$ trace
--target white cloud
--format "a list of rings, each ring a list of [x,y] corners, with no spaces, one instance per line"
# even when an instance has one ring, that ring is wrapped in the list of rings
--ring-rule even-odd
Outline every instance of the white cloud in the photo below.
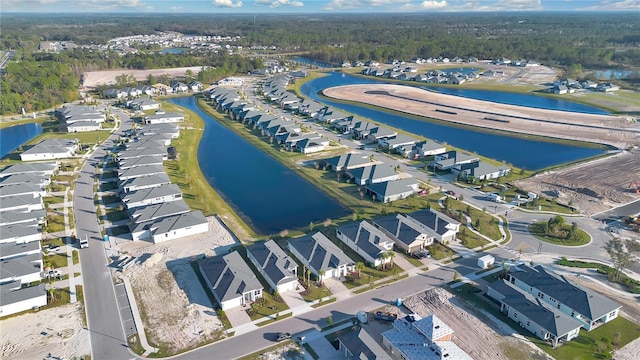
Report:
[[[70,9],[77,8],[87,8],[90,10],[103,10],[129,8],[135,8],[154,9],[145,2],[138,0],[57,0],[4,0],[2,5],[21,5],[21,7],[26,8],[48,5],[60,4]]]
[[[542,5],[541,0],[500,0],[492,7],[499,11],[520,10],[538,10],[542,9]]]
[[[243,1],[239,0],[235,2],[232,0],[212,0],[212,4],[217,7],[222,7],[239,8],[243,6]]]
[[[184,10],[185,9],[181,6],[171,6],[169,9],[170,11],[179,12]]]
[[[272,8],[277,8],[281,6],[303,7],[304,3],[300,1],[294,0],[254,0],[254,4],[261,5],[267,5]]]
[[[448,4],[446,0],[441,0],[443,1],[423,1],[420,6],[421,8],[426,9],[441,9],[445,7],[447,7]]]
[[[586,10],[591,11],[595,10],[604,11],[610,11],[633,10],[640,11],[640,0],[603,0],[600,4],[593,6],[585,8],[581,8],[578,10]]]
[[[333,0],[324,7],[325,10],[333,10],[356,9],[365,9],[387,5],[398,6],[405,6],[410,4],[412,0]]]

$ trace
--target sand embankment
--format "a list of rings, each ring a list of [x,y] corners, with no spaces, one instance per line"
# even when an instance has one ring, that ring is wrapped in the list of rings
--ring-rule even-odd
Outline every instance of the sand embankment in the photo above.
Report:
[[[345,85],[326,89],[322,92],[328,97],[365,103],[408,113],[461,124],[519,133],[612,145],[619,148],[627,148],[634,145],[640,145],[640,126],[629,117],[577,113],[509,105],[442,94],[409,86],[385,84],[369,84],[367,85]]]
[[[107,85],[116,84],[116,77],[123,74],[129,75],[133,75],[139,82],[147,79],[149,75],[158,76],[167,74],[172,78],[179,76],[185,76],[187,71],[191,70],[194,76],[200,72],[202,68],[201,66],[196,66],[194,67],[184,67],[159,69],[139,70],[125,69],[113,70],[95,71],[83,73],[82,80],[82,86],[87,87],[93,87],[101,85]]]

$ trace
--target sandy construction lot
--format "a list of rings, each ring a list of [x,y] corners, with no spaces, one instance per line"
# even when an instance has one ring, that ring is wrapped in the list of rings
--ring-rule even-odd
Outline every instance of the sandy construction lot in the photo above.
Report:
[[[515,185],[523,190],[535,192],[546,198],[552,198],[557,197],[558,202],[572,205],[588,215],[597,213],[639,199],[640,195],[630,191],[629,186],[632,181],[640,183],[640,150],[635,149],[612,156],[572,166],[566,169],[545,172],[526,179],[516,181]]]
[[[158,76],[168,74],[171,78],[186,75],[187,70],[191,70],[195,76],[198,74],[203,67],[181,67],[179,68],[152,69],[148,70],[133,70],[129,69],[113,70],[95,71],[83,73],[82,78],[82,86],[91,88],[100,85],[108,85],[116,83],[116,77],[123,74],[129,75],[133,75],[139,82],[147,79],[149,75]]]
[[[640,145],[640,125],[634,122],[633,118],[605,115],[585,114],[524,107],[465,98],[461,101],[460,97],[433,92],[410,86],[382,84],[340,86],[326,89],[322,92],[328,97],[370,104],[403,112],[456,123],[519,133],[607,144],[622,148],[627,148],[633,145]]]
[[[4,320],[0,323],[0,359],[22,359],[27,360],[47,358],[49,354],[58,358],[69,359],[91,354],[91,347],[89,331],[84,328],[81,323],[83,308],[83,303],[75,303],[40,311],[36,313],[25,314]]]
[[[544,359],[549,357],[541,350],[500,321],[495,321],[491,315],[485,313],[479,314],[472,314],[467,311],[466,305],[458,301],[452,294],[441,288],[435,288],[404,300],[404,305],[413,312],[423,317],[433,314],[437,316],[454,331],[454,342],[474,359],[479,360],[507,359],[516,357],[521,360],[530,359]],[[478,319],[478,315],[482,316],[483,320]]]
[[[209,217],[210,230],[208,233],[171,241],[166,243],[152,244],[141,242],[130,242],[119,245],[119,250],[128,254],[145,260],[140,264],[127,269],[124,273],[130,280],[143,318],[145,328],[151,335],[149,342],[156,344],[164,344],[174,351],[194,347],[207,339],[220,336],[222,332],[222,325],[215,312],[209,299],[199,281],[190,262],[201,257],[227,253],[229,247],[239,244],[234,238],[219,222],[216,217]]]

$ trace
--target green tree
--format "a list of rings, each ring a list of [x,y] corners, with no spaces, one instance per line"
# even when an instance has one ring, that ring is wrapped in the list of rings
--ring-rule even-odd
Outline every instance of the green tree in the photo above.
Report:
[[[608,241],[604,246],[604,248],[611,258],[615,272],[613,276],[615,280],[619,280],[620,274],[628,267],[632,260],[632,253],[633,252],[629,251],[630,247],[629,244],[630,240],[623,240],[615,238]]]
[[[361,271],[364,269],[365,265],[363,262],[357,262],[355,265],[355,270],[357,271],[359,279],[361,276]]]

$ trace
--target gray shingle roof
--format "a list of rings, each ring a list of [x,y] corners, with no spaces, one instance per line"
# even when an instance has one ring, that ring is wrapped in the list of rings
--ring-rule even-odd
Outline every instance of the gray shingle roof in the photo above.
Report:
[[[228,254],[206,258],[198,261],[201,270],[212,286],[212,290],[220,301],[225,301],[240,297],[245,293],[263,288],[252,271],[236,250]]]
[[[163,165],[163,160],[161,156],[149,156],[145,157],[122,160],[119,164],[119,168],[122,170],[139,166],[154,165]]]
[[[207,220],[204,216],[201,211],[193,211],[191,212],[170,216],[159,219],[151,226],[153,235],[158,235],[199,225],[207,223]]]
[[[419,226],[406,218],[404,215],[398,214],[394,214],[374,219],[373,222],[378,226],[397,238],[400,241],[405,244],[410,245],[414,242],[419,235],[423,234],[427,234],[427,232]]]
[[[37,185],[33,183],[19,183],[7,185],[0,187],[0,196],[5,197],[3,196],[8,196],[28,194],[32,194],[32,196],[43,191],[40,185]]]
[[[135,188],[155,186],[162,186],[169,185],[171,182],[169,176],[165,173],[163,174],[159,174],[141,177],[130,179],[124,182],[121,186],[123,188]]]
[[[32,154],[65,153],[71,150],[76,148],[76,139],[61,139],[49,138],[51,139],[46,139],[40,142],[29,149],[22,152],[22,154]]]
[[[317,273],[322,270],[334,269],[345,264],[352,264],[355,262],[351,259],[330,240],[319,231],[314,234],[305,236],[289,240],[289,247],[296,249]]]
[[[368,222],[363,220],[358,222],[353,222],[337,227],[337,231],[343,234],[356,243],[357,246],[374,259],[378,257],[381,252],[384,252],[388,250],[381,244],[386,243],[393,243],[393,239],[390,238],[384,233]]]
[[[24,301],[38,297],[45,296],[44,305],[46,305],[46,297],[45,284],[39,284],[38,286],[34,286],[23,288],[21,288],[21,283],[18,281],[12,281],[0,285],[0,298],[2,298],[2,304],[3,306]]]
[[[40,266],[42,259],[42,254],[38,253],[29,255],[17,257],[9,259],[4,259],[0,261],[0,279],[6,279],[17,278],[42,271]]]
[[[414,187],[418,187],[418,182],[412,178],[405,178],[407,179],[394,180],[370,184],[366,185],[366,188],[375,193],[381,196],[386,198],[386,197],[409,193],[414,191]]]
[[[42,205],[42,199],[38,197],[34,197],[31,195],[17,195],[15,196],[11,196],[3,197],[0,203],[0,211],[3,211],[5,209],[9,209],[19,207],[33,207],[38,205],[38,204]]]
[[[332,166],[333,170],[340,170],[359,167],[373,165],[377,163],[371,161],[369,157],[362,154],[354,153],[349,153],[338,156],[326,159],[323,160],[328,164]]]
[[[36,235],[41,233],[37,226],[33,226],[35,223],[20,223],[16,224],[4,225],[0,226],[0,240],[7,240],[15,238],[19,238]]]
[[[278,285],[287,282],[297,280],[291,270],[297,268],[297,264],[277,245],[275,241],[269,240],[270,241],[256,243],[246,248],[248,254],[250,253],[253,258],[258,262],[266,275],[274,284]]]
[[[357,330],[348,332],[338,338],[344,347],[348,350],[351,355],[347,357],[347,360],[393,360],[368,333],[362,327]]]
[[[180,200],[147,206],[135,209],[130,212],[130,217],[135,223],[139,223],[156,220],[157,219],[189,212],[190,208],[182,198]]]
[[[46,217],[46,210],[43,209],[39,210],[35,210],[30,212],[12,211],[8,211],[0,212],[0,225],[4,225],[22,223],[24,222],[29,223],[35,224]]]
[[[13,184],[28,183],[32,183],[38,185],[47,184],[50,177],[48,175],[44,175],[32,173],[26,173],[22,174],[18,173],[20,174],[15,174],[7,176],[1,179],[0,186],[4,186]]]
[[[460,225],[459,222],[439,212],[428,209],[424,209],[408,214],[407,216],[417,221],[429,229],[440,235],[442,235],[448,231],[447,225],[451,224],[456,225]]]
[[[0,258],[4,259],[13,257],[20,254],[33,252],[38,251],[41,249],[39,241],[33,241],[25,243],[14,243],[12,242],[0,243]]]
[[[140,166],[122,170],[118,170],[118,176],[120,180],[125,180],[138,177],[145,176],[160,174],[165,173],[165,168],[161,165],[146,165],[144,166]]]
[[[555,274],[539,265],[533,268],[523,265],[516,268],[511,268],[510,275],[531,286],[539,289],[563,304],[568,306],[580,314],[592,320],[596,320],[622,306],[595,292],[572,283],[562,276]]]
[[[55,171],[58,167],[58,162],[34,162],[32,163],[19,163],[9,166],[5,168],[0,171],[0,178],[15,174],[40,173],[49,173]]]
[[[375,164],[377,165],[361,167],[347,171],[357,179],[367,180],[368,183],[376,182],[377,180],[387,178],[398,174],[388,165],[384,164]]]
[[[532,296],[523,292],[513,285],[504,279],[487,285],[505,297],[499,301],[501,301],[540,326],[555,336],[560,337],[578,328],[582,327],[582,323]]]
[[[146,189],[139,190],[129,193],[122,197],[122,200],[125,204],[130,203],[135,203],[149,199],[180,194],[182,193],[178,185],[172,184],[168,184]]]

